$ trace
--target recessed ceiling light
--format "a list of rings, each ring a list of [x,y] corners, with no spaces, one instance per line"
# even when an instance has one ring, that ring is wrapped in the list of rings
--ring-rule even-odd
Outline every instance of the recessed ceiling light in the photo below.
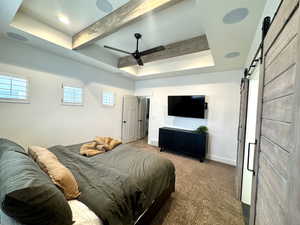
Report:
[[[227,58],[234,58],[240,56],[240,52],[231,52],[227,54],[224,56]]]
[[[113,11],[113,7],[111,3],[110,4],[109,0],[97,0],[96,5],[98,8],[98,9],[107,13],[109,13]]]
[[[249,10],[246,8],[238,8],[231,11],[224,16],[223,21],[226,24],[234,24],[240,22],[245,19],[248,15],[249,14]]]
[[[16,33],[12,32],[7,32],[7,36],[10,38],[21,41],[27,41],[29,40],[25,37]]]
[[[61,22],[65,24],[69,24],[71,22],[69,20],[66,16],[60,15],[59,14],[58,18],[60,21]]]

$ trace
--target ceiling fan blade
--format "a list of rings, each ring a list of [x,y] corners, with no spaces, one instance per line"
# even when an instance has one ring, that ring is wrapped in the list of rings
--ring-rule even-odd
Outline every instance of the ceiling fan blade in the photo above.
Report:
[[[165,47],[163,46],[160,46],[150,49],[140,52],[140,55],[143,56],[157,52],[165,50]]]
[[[113,47],[107,46],[106,45],[103,47],[109,49],[120,52],[127,54],[130,54],[131,56],[132,53],[119,49]]]
[[[141,58],[137,58],[136,60],[138,64],[138,65],[143,66],[144,64]]]

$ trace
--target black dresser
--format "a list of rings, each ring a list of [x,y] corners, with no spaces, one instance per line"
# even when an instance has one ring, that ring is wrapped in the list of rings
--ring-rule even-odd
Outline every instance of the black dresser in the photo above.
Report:
[[[188,130],[179,129],[175,128],[164,127],[159,129],[159,146],[161,149],[161,151],[168,150],[176,153],[185,154],[194,157],[198,158],[201,162],[203,162],[205,158],[206,152],[207,134],[203,133],[196,133],[192,131]]]

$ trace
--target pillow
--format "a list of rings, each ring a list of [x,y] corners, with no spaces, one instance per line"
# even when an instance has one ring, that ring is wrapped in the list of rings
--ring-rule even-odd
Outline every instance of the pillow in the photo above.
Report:
[[[21,225],[23,224],[19,223],[12,218],[8,216],[5,214],[0,210],[0,224],[3,225]]]
[[[1,139],[0,142],[0,198],[1,210],[6,214],[22,224],[31,225],[43,224],[44,225],[72,225],[72,213],[70,207],[61,191],[53,184],[49,178],[30,157],[22,153],[20,153],[25,151],[18,145],[10,141]]]
[[[48,149],[36,146],[31,146],[28,150],[29,155],[33,158],[44,172],[48,174],[54,184],[58,186],[63,192],[67,200],[75,199],[79,197],[80,195],[79,188],[74,176],[73,175],[70,170],[60,163],[56,156],[51,152]]]
[[[24,148],[19,145],[14,142],[11,141],[7,139],[1,138],[0,139],[0,145],[2,146],[1,148],[1,152],[8,151],[12,151],[19,152],[25,154],[27,154]]]

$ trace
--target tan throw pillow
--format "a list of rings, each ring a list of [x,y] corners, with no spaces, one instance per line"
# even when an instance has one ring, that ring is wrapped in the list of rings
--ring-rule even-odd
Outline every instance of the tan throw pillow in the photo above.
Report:
[[[58,186],[63,192],[67,200],[75,199],[80,196],[79,188],[74,176],[73,175],[70,170],[60,163],[56,156],[46,148],[36,146],[32,146],[28,148],[28,152],[31,157],[36,161],[39,166],[44,172],[48,174],[54,184]]]

